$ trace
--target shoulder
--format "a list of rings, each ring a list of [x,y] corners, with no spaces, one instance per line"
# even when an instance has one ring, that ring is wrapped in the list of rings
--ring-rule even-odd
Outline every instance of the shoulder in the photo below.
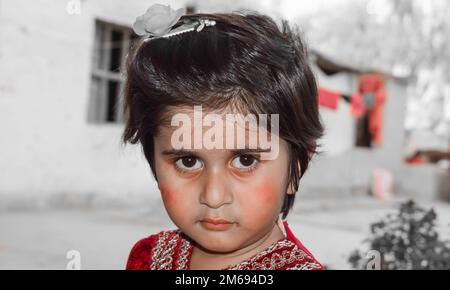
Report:
[[[174,229],[169,231],[162,231],[156,234],[149,236],[138,241],[132,248],[129,255],[126,266],[126,270],[148,270],[150,266],[152,259],[152,251],[157,245],[159,240],[168,235],[172,234],[176,232]]]
[[[314,257],[294,242],[288,239],[284,239],[278,241],[260,253],[245,261],[225,269],[229,270],[322,270],[323,266],[313,258]]]
[[[324,266],[318,261],[315,258],[303,245],[294,244],[296,245],[292,247],[291,259],[292,263],[288,263],[284,269],[289,270],[325,270]]]
[[[158,234],[149,236],[138,241],[133,247],[130,252],[127,263],[126,268],[128,270],[143,270],[148,269],[151,261],[151,251],[154,247],[160,233]]]
[[[292,249],[293,262],[285,269],[296,270],[294,269],[317,270],[325,270],[324,266],[319,262],[318,262],[312,254],[300,241],[293,233],[285,221],[284,224],[286,231],[286,238],[290,243],[291,241]]]

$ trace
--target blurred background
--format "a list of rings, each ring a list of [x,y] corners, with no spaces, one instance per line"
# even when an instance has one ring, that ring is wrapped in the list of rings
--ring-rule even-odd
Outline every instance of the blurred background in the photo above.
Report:
[[[357,267],[349,259],[355,249],[361,249],[361,257],[378,243],[363,244],[375,234],[381,239],[389,236],[389,230],[407,232],[410,240],[403,247],[378,248],[382,257],[395,248],[400,256],[420,250],[421,255],[414,256],[420,265],[430,265],[430,246],[422,243],[411,233],[425,222],[434,242],[447,254],[450,235],[450,18],[450,2],[443,0],[426,1],[412,0],[248,0],[230,1],[176,0],[156,2],[176,8],[185,7],[187,12],[228,12],[245,9],[268,14],[279,22],[284,18],[299,26],[309,46],[311,62],[318,81],[320,112],[327,133],[320,142],[323,154],[313,158],[311,166],[301,181],[297,199],[288,221],[294,232],[320,261],[331,269],[347,269]],[[124,269],[129,250],[137,240],[160,231],[174,228],[163,207],[156,184],[139,146],[122,146],[120,139],[124,124],[120,110],[124,63],[131,44],[136,37],[130,28],[134,20],[156,1],[126,0],[0,0],[0,269],[66,269],[75,249],[82,269]],[[415,206],[402,207],[412,215],[410,220],[401,219],[407,226],[394,229],[383,228],[387,233],[374,232],[372,225],[390,213],[396,214],[407,200],[415,200]],[[417,264],[406,262],[406,268]],[[417,218],[416,212],[426,214]]]

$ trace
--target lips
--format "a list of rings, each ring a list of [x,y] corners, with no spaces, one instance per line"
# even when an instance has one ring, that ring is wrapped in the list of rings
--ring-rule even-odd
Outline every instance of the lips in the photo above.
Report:
[[[223,231],[229,229],[234,223],[227,220],[221,219],[211,219],[207,218],[200,221],[201,224],[205,229],[213,231]]]
[[[211,219],[207,218],[202,220],[201,221],[201,222],[205,222],[217,225],[220,224],[231,224],[233,223],[227,220],[221,219]]]

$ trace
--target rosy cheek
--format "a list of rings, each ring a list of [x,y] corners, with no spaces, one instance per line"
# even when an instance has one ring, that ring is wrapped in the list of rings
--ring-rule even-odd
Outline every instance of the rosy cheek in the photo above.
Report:
[[[258,186],[249,187],[248,191],[243,192],[242,197],[243,197],[242,204],[243,213],[245,217],[248,221],[252,221],[258,223],[262,220],[267,220],[268,216],[271,216],[273,212],[277,211],[279,204],[279,199],[280,197],[276,186],[273,182],[269,181],[263,181],[258,184]]]
[[[263,204],[270,205],[276,204],[277,200],[279,197],[279,195],[276,189],[276,186],[270,181],[265,181],[264,183],[257,188],[255,188],[255,194]]]
[[[171,188],[163,186],[160,187],[162,198],[163,200],[166,205],[171,205],[177,202],[177,196],[179,196],[175,190]]]

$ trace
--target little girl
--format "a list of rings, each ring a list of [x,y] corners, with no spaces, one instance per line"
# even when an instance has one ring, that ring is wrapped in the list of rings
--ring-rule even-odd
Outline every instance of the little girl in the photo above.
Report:
[[[319,120],[316,82],[308,62],[307,52],[298,32],[284,22],[281,31],[271,18],[256,13],[208,14],[183,15],[183,10],[173,10],[167,6],[155,4],[143,15],[137,18],[133,28],[141,37],[128,57],[124,108],[127,120],[123,138],[125,142],[140,143],[160,190],[163,202],[169,216],[178,229],[164,231],[141,240],[131,249],[126,269],[273,269],[322,269],[323,267],[292,233],[285,219],[293,205],[300,181],[317,146],[315,141],[322,136],[323,129]]]

